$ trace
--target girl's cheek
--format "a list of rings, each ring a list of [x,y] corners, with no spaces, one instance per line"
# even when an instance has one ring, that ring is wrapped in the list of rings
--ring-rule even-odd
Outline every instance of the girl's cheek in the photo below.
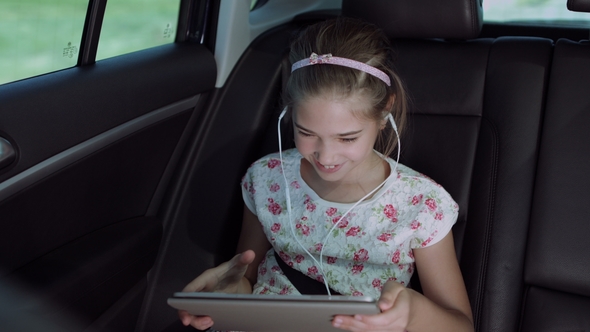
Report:
[[[296,148],[301,152],[312,152],[314,145],[313,141],[309,139],[303,139],[296,137],[294,140]]]
[[[294,141],[296,149],[298,150],[301,155],[305,155],[306,153],[304,144],[302,144],[300,140],[295,139]]]

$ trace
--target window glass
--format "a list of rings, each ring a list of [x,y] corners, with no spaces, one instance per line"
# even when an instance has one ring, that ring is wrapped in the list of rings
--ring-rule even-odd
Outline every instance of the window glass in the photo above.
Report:
[[[97,52],[97,60],[132,52],[174,42],[176,33],[180,4],[180,0],[108,0]]]
[[[567,9],[565,0],[483,0],[484,16],[484,20],[490,22],[506,22],[542,24],[560,26],[575,26],[590,27],[590,14],[586,13],[572,12]]]
[[[88,0],[0,0],[0,84],[22,79],[75,66],[77,62],[88,4]]]

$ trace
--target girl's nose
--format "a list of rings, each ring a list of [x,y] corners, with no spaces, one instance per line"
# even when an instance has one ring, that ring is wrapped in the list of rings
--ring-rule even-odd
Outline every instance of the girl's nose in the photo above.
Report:
[[[322,143],[321,142],[317,144],[315,153],[315,157],[318,162],[325,166],[330,166],[334,165],[335,159],[335,155],[336,155],[333,147],[329,146],[328,144]]]

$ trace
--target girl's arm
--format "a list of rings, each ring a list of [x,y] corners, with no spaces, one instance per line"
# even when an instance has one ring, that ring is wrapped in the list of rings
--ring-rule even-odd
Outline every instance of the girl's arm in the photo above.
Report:
[[[418,307],[433,307],[432,313],[432,320],[428,321],[424,320],[428,316],[418,317],[417,323],[424,322],[425,328],[434,326],[433,324],[439,324],[437,331],[473,331],[473,321],[471,308],[463,279],[456,256],[452,231],[438,243],[426,248],[413,250],[416,261],[416,267],[420,272],[420,281],[424,295],[419,297],[417,303]],[[442,320],[437,320],[439,315]],[[446,322],[450,325],[442,324]]]
[[[257,217],[244,205],[244,212],[241,231],[237,249],[238,254],[228,261],[223,263],[216,267],[207,270],[200,275],[186,286],[182,291],[189,292],[209,292],[244,293],[248,294],[252,293],[252,286],[256,283],[258,266],[268,250],[271,246],[267,240],[260,223]],[[185,326],[191,325],[196,328],[204,330],[212,326],[214,323],[210,317],[202,316],[194,316],[185,311],[180,310],[178,315]]]
[[[455,253],[452,232],[437,243],[429,247],[414,250],[414,254],[424,295],[390,280],[384,287],[378,304],[383,313],[377,315],[369,316],[358,315],[354,317],[344,316],[336,316],[333,322],[334,326],[347,330],[356,331],[474,331],[471,309],[464,284]]]
[[[258,266],[265,256],[265,255],[272,245],[268,241],[267,237],[263,231],[262,225],[256,216],[244,205],[243,219],[241,231],[236,251],[239,253],[249,250],[254,251],[255,255],[254,260],[249,265],[244,275],[244,277],[250,282],[250,294],[252,291],[251,287],[256,283]]]

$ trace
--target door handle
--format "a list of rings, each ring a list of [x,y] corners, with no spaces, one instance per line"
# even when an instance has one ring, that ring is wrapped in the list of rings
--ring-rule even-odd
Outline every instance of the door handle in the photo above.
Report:
[[[6,167],[12,163],[16,158],[16,152],[11,143],[7,140],[1,137],[0,138],[0,169],[2,169]]]

